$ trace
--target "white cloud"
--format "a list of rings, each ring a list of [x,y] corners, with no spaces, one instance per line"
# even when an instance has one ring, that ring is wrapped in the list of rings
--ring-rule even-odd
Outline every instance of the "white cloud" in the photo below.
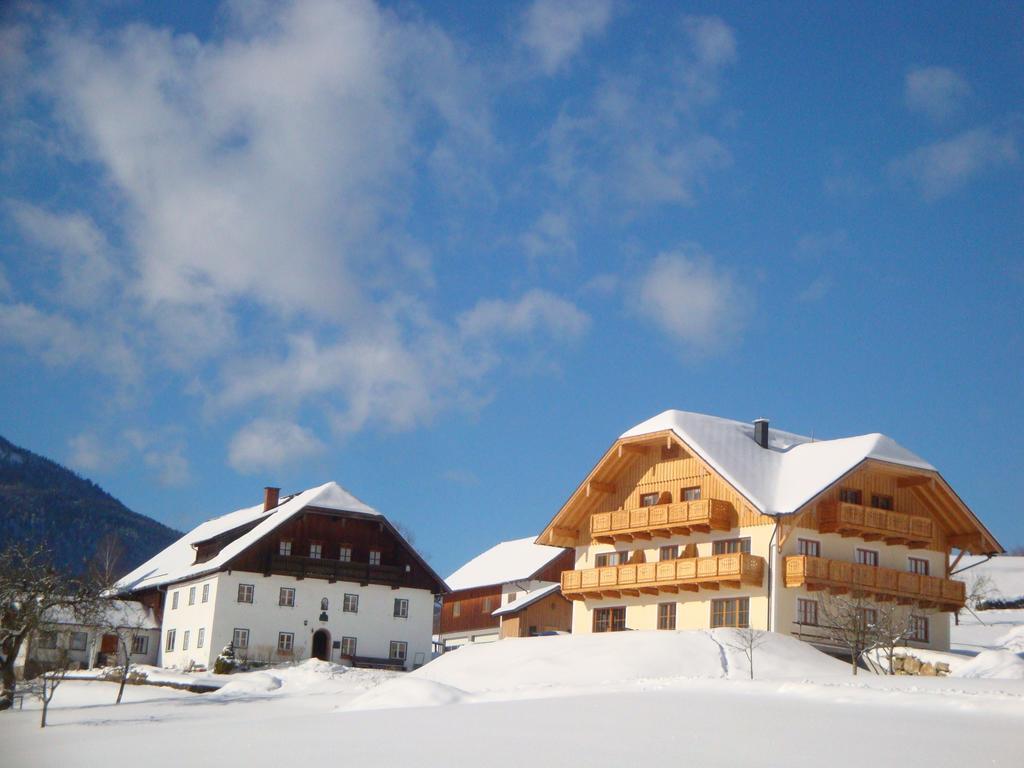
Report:
[[[493,337],[497,335],[522,336],[538,333],[550,337],[573,339],[582,336],[589,327],[589,317],[573,304],[546,291],[535,289],[526,293],[517,301],[495,299],[482,301],[459,318],[459,329],[465,337],[473,339]]]
[[[249,474],[262,471],[279,469],[284,466],[319,454],[326,447],[312,432],[297,424],[285,420],[259,419],[248,424],[237,432],[230,443],[228,460],[232,467],[240,472]]]
[[[917,149],[906,156],[891,163],[890,170],[896,177],[908,179],[916,185],[926,199],[933,200],[952,192],[983,172],[1013,164],[1019,159],[1015,135],[1009,132],[999,133],[988,128],[980,128],[966,131],[950,139],[937,142]]]
[[[610,0],[534,0],[524,14],[521,41],[537,58],[538,66],[549,76],[562,68],[579,52],[588,39],[597,37],[603,33],[612,16],[612,4]]]
[[[949,68],[938,66],[912,68],[905,77],[904,92],[905,102],[909,110],[924,114],[935,122],[943,121],[958,111],[972,92],[970,85],[962,76]]]
[[[744,292],[729,273],[717,267],[712,258],[695,247],[688,248],[659,255],[639,278],[629,299],[634,310],[671,337],[694,349],[709,351],[713,348],[730,342],[743,325],[745,297]]]
[[[574,259],[576,255],[576,244],[571,223],[567,214],[548,211],[542,214],[535,222],[528,232],[522,236],[521,240],[523,248],[529,260],[535,265],[544,262],[550,265]]]
[[[68,444],[71,451],[67,461],[71,468],[83,474],[108,471],[120,463],[121,458],[117,450],[113,448],[109,442],[101,440],[95,433],[83,432],[69,439]]]
[[[185,445],[180,429],[171,427],[163,429],[148,431],[137,429],[128,429],[121,434],[125,442],[133,447],[154,474],[159,484],[166,487],[178,487],[186,485],[191,479],[190,465],[185,453]]]

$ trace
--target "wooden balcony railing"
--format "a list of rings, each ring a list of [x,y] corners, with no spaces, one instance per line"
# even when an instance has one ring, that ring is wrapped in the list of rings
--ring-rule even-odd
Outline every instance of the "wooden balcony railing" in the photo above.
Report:
[[[677,593],[681,591],[697,592],[701,589],[717,590],[723,587],[739,588],[743,585],[762,586],[764,577],[764,561],[762,557],[741,553],[649,563],[622,565],[580,570],[563,571],[561,577],[562,594],[569,599],[612,598],[645,594],[655,595],[662,592]]]
[[[935,534],[933,521],[927,517],[907,514],[848,503],[822,504],[818,512],[819,531],[823,533],[838,533],[845,537],[859,537],[866,541],[881,540],[888,544],[904,544],[911,548],[923,548],[931,545]]]
[[[383,584],[391,586],[400,586],[406,583],[407,575],[406,569],[400,566],[386,565],[371,565],[367,563],[344,562],[337,560],[299,556],[286,556],[274,554],[268,558],[265,571],[267,575],[271,573],[294,576],[298,578],[317,578],[326,579],[331,582],[338,581]]]
[[[591,519],[591,535],[594,541],[612,543],[637,539],[668,538],[675,535],[690,535],[693,531],[708,532],[712,530],[728,530],[732,527],[730,517],[731,505],[725,501],[713,499],[704,499],[695,501],[656,505],[634,509],[628,509],[592,514]]]
[[[804,587],[810,591],[827,589],[835,594],[850,593],[862,593],[878,601],[894,600],[903,604],[915,604],[921,607],[937,607],[943,610],[955,610],[964,606],[966,594],[964,582],[880,567],[807,556],[790,556],[785,558],[785,587]]]

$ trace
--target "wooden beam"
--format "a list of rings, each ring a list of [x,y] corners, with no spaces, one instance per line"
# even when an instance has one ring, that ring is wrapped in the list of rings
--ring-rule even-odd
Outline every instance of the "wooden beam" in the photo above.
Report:
[[[896,482],[897,488],[908,488],[923,485],[930,485],[932,481],[932,478],[927,476],[913,476],[911,477],[904,477],[898,478]]]
[[[639,590],[640,593],[648,595],[658,595],[658,589],[654,587],[641,587]]]
[[[948,564],[946,571],[947,577],[955,570],[960,561],[963,557],[965,553],[965,550],[960,550],[957,556],[951,564]],[[948,562],[948,553],[947,551],[947,564]]]
[[[578,530],[561,527],[552,527],[552,532],[555,536],[560,537],[570,538],[575,541],[578,537]]]
[[[622,589],[621,591],[623,595],[639,597],[640,591],[636,589]]]
[[[701,589],[714,590],[718,590],[721,588],[717,582],[702,582],[698,585]]]
[[[693,584],[687,583],[689,584],[680,584],[680,590],[682,591],[695,592],[699,592],[699,587],[697,584]]]
[[[648,454],[648,449],[645,445],[631,444],[623,444],[618,447],[618,455],[620,459],[625,454],[630,454],[638,456],[642,456]]]
[[[597,480],[591,480],[588,484],[588,496],[590,495],[590,491],[592,490],[597,492],[611,494],[615,492],[615,483]]]

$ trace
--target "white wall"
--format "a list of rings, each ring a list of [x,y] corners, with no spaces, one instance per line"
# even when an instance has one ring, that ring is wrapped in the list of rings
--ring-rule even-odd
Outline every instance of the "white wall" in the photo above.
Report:
[[[403,587],[396,589],[380,585],[361,586],[357,583],[340,581],[332,584],[325,580],[309,578],[301,580],[279,575],[237,572],[222,572],[197,582],[197,606],[187,607],[188,583],[169,588],[165,601],[162,649],[169,629],[177,629],[175,652],[162,652],[162,665],[184,668],[191,661],[210,668],[224,646],[232,640],[235,627],[249,630],[249,649],[236,649],[237,654],[263,660],[306,659],[312,656],[313,633],[321,627],[329,632],[331,660],[339,660],[341,650],[333,648],[333,642],[348,636],[357,638],[357,656],[388,658],[391,640],[408,643],[407,668],[430,661],[434,598],[428,590]],[[282,657],[276,652],[279,632],[294,633],[293,656]],[[295,607],[285,607],[278,604],[280,587],[295,588]],[[254,591],[252,604],[237,602],[238,584],[253,584]],[[343,613],[343,598],[346,593],[359,595],[359,608],[357,613]],[[393,616],[395,598],[409,600],[409,614],[406,619]],[[200,604],[201,584],[211,581],[211,598],[207,605]],[[196,641],[199,627],[206,627],[205,647],[197,650]],[[326,622],[320,620],[321,599],[326,597],[329,602]],[[180,594],[178,610],[170,610],[171,595],[177,589]],[[190,649],[182,650],[183,632],[190,630]]]

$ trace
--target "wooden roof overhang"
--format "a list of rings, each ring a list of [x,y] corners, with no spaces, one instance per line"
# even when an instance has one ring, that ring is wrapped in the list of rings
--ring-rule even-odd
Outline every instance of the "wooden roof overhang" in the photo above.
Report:
[[[860,462],[798,508],[795,512],[800,513],[813,507],[823,495],[855,473],[865,469],[895,477],[898,488],[907,488],[932,511],[938,523],[946,533],[947,540],[951,547],[972,554],[998,554],[1006,551],[1001,544],[952,488],[937,470],[929,470],[868,458]]]
[[[615,441],[537,538],[535,543],[564,547],[576,547],[579,531],[584,522],[597,508],[603,495],[616,492],[615,478],[632,461],[662,447],[671,448],[678,445],[699,461],[706,472],[722,477],[703,457],[683,440],[672,429],[624,438]],[[724,481],[754,509],[759,509],[741,491],[723,477]]]

